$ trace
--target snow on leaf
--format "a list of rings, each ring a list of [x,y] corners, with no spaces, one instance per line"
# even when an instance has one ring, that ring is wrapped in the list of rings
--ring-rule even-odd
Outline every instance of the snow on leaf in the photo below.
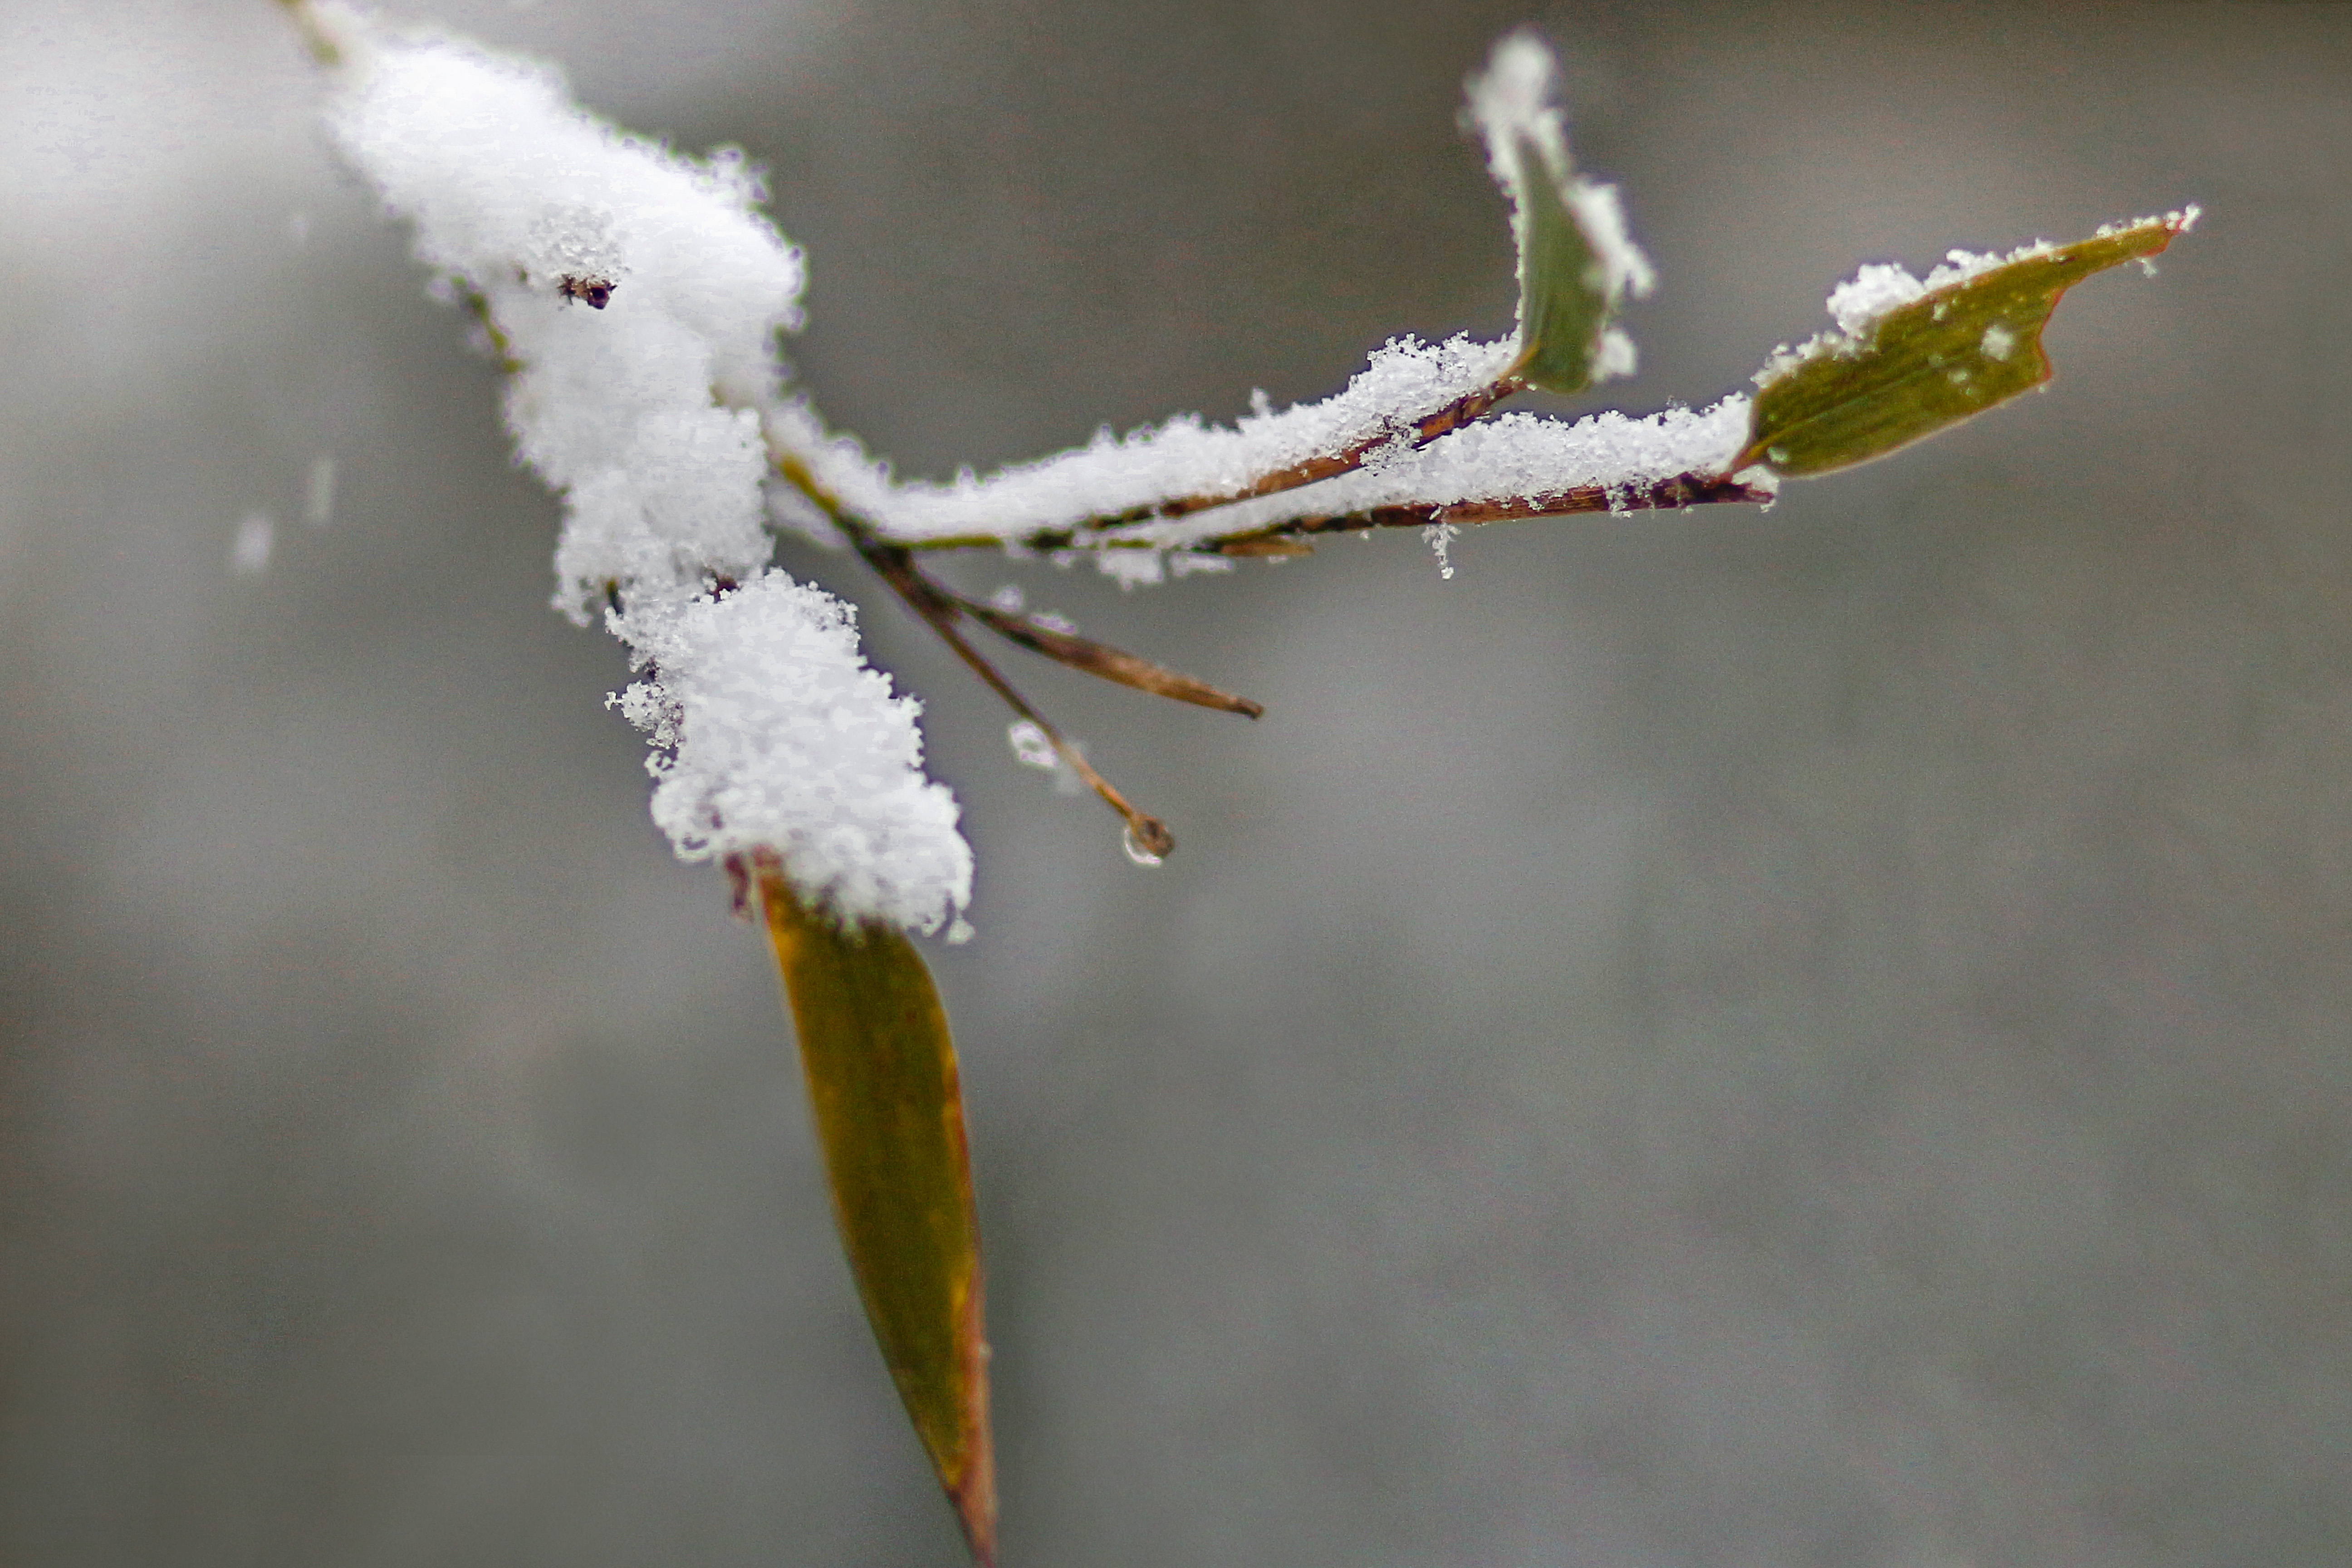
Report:
[[[1485,71],[1467,83],[1468,119],[1486,139],[1491,171],[1511,201],[1520,289],[1517,356],[1511,369],[1530,384],[1560,393],[1576,393],[1601,379],[1631,374],[1636,362],[1632,342],[1609,324],[1626,293],[1644,297],[1654,284],[1650,263],[1629,237],[1615,190],[1573,174],[1562,111],[1557,107],[1556,63],[1549,48],[1529,30],[1511,33],[1498,44]]]
[[[1867,266],[1830,297],[1838,329],[1776,354],[1759,373],[1750,432],[1732,468],[1759,463],[1787,478],[1820,474],[1865,462],[1950,426],[2048,380],[2053,373],[2040,334],[2066,289],[2098,271],[2160,252],[2200,215],[2194,208],[2105,227],[2087,240],[2063,247],[2042,241],[2000,257],[1956,251],[1923,281],[1890,263]]]

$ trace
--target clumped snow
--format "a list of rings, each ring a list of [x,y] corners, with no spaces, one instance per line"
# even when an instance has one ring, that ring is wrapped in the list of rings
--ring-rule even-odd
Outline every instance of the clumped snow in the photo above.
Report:
[[[653,735],[654,816],[687,859],[777,849],[796,883],[850,916],[958,931],[972,869],[951,796],[923,775],[916,705],[864,664],[848,607],[768,566],[775,524],[839,543],[841,518],[890,540],[1078,546],[1129,587],[1230,563],[1186,550],[1294,520],[1391,506],[1538,498],[1591,486],[1614,493],[1686,473],[1718,474],[1746,439],[1747,400],[1639,418],[1607,413],[1571,422],[1514,413],[1423,441],[1421,423],[1493,387],[1517,356],[1518,342],[1391,341],[1336,396],[1276,411],[1261,393],[1233,427],[1188,416],[982,478],[908,483],[785,391],[774,341],[799,322],[802,258],[761,213],[761,174],[730,149],[695,161],[604,122],[572,102],[557,72],[443,34],[395,34],[331,0],[307,15],[339,56],[326,121],[346,155],[413,232],[441,291],[476,311],[483,342],[512,369],[504,410],[520,458],[565,500],[555,603],[582,624],[602,613],[643,674],[614,703]],[[1612,301],[1653,284],[1612,190],[1572,173],[1549,50],[1524,32],[1506,38],[1469,89],[1469,112],[1523,226],[1526,178],[1553,182],[1593,248],[1594,282]],[[1360,453],[1360,469],[1287,491],[1213,505],[1307,461]],[[1604,373],[1631,372],[1632,343],[1613,334],[1597,345]],[[309,513],[322,520],[331,503],[331,469],[321,469]]]
[[[1675,407],[1643,417],[1609,411],[1570,421],[1523,413],[1507,414],[1465,426],[1378,469],[1366,468],[1276,496],[1255,499],[1176,519],[1107,531],[1106,542],[1181,549],[1265,528],[1297,518],[1346,515],[1381,507],[1440,507],[1465,502],[1535,500],[1588,487],[1625,492],[1686,474],[1720,475],[1743,447],[1749,428],[1749,399],[1734,394],[1702,412]]]
[[[969,899],[973,862],[957,826],[958,806],[946,788],[923,777],[918,702],[892,693],[887,677],[867,667],[859,649],[852,606],[772,569],[722,596],[646,601],[612,617],[614,626],[653,671],[613,700],[628,718],[653,734],[654,816],[686,859],[707,859],[766,847],[779,851],[796,885],[842,909],[924,931],[941,928]]]
[[[769,451],[761,417],[780,398],[775,335],[798,323],[802,259],[758,208],[761,174],[730,149],[694,161],[603,121],[572,102],[557,72],[442,34],[393,34],[352,7],[322,4],[312,16],[340,57],[326,121],[345,155],[414,231],[415,249],[449,294],[476,307],[491,347],[514,366],[504,409],[520,457],[565,500],[555,603],[580,623],[602,612],[646,676],[615,701],[654,737],[654,816],[688,860],[772,847],[795,882],[844,914],[927,931],[950,924],[969,897],[971,864],[950,795],[923,775],[915,706],[863,663],[848,607],[767,567]]]
[[[1211,426],[1190,416],[1118,437],[1105,430],[1091,446],[979,478],[966,471],[950,484],[899,480],[853,438],[830,434],[805,402],[789,402],[768,416],[771,442],[799,456],[823,488],[887,538],[911,542],[1033,537],[1112,517],[1147,515],[1070,542],[1109,546],[1093,554],[1100,570],[1130,587],[1161,581],[1162,562],[1130,547],[1187,548],[1306,518],[1344,514],[1375,506],[1431,505],[1552,495],[1589,486],[1623,491],[1684,474],[1717,475],[1745,442],[1748,403],[1737,395],[1699,414],[1677,408],[1643,418],[1609,411],[1573,421],[1517,412],[1477,421],[1416,447],[1408,437],[1414,421],[1491,384],[1514,356],[1513,344],[1456,338],[1435,347],[1403,339],[1388,344],[1342,393],[1324,402],[1244,416],[1234,427]],[[1380,437],[1403,435],[1353,472],[1285,491],[1158,519],[1148,514],[1167,501],[1231,493],[1311,457]],[[830,527],[813,507],[793,517],[823,539]],[[1181,571],[1200,568],[1180,555],[1170,563]]]

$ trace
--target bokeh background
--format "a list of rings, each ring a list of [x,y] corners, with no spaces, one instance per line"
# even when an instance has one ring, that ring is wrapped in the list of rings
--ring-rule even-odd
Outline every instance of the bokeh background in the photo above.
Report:
[[[2352,1561],[2352,6],[1348,4],[1328,0],[404,0],[398,11],[562,60],[593,107],[691,149],[738,142],[773,169],[774,212],[811,257],[810,326],[790,353],[834,419],[923,475],[1034,455],[1164,415],[1324,395],[1391,332],[1507,330],[1512,295],[1502,209],[1455,122],[1460,80],[1503,29],[1533,18],[1566,47],[1581,160],[1619,182],[1663,287],[1632,315],[1643,370],[1610,400],[1640,410],[1735,389],[1859,261],[2008,246],[2197,200],[2207,219],[2160,267],[2085,285],[2052,328],[2055,386],[1901,457],[1748,509],[1496,528],[1460,541],[1449,584],[1409,533],[1152,591],[977,558],[960,572],[1268,704],[1254,727],[1008,659],[1183,847],[1157,872],[1126,864],[1108,815],[1013,764],[1002,710],[845,560],[788,545],[784,562],[864,602],[873,654],[914,691],[981,858],[976,941],[934,956],[961,1037],[989,1255],[1008,1564],[2282,1568]],[[311,76],[265,0],[7,0],[0,15],[0,1558],[14,1565],[955,1564],[961,1550],[868,1340],[835,1244],[772,967],[710,869],[678,866],[644,816],[640,740],[602,705],[625,674],[614,646],[546,609],[556,503],[508,461],[493,371],[313,132]],[[266,571],[231,569],[242,519],[274,520]],[[303,520],[319,458],[338,476],[331,521]]]

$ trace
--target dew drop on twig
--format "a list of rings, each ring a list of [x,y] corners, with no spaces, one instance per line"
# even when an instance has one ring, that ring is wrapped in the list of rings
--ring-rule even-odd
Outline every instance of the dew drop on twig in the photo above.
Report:
[[[1149,848],[1131,824],[1123,831],[1122,847],[1130,862],[1141,867],[1158,867],[1163,863],[1163,857]]]

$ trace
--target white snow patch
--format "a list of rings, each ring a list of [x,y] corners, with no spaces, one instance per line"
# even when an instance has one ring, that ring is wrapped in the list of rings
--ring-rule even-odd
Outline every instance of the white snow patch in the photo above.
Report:
[[[853,607],[773,569],[724,595],[676,603],[656,599],[612,616],[615,631],[631,644],[647,674],[611,700],[652,738],[653,815],[687,860],[706,859],[765,847],[779,851],[795,884],[845,913],[875,918],[926,932],[942,928],[969,900],[972,864],[950,793],[924,776],[917,701],[892,694],[887,677],[867,667],[858,648]]]
[[[806,463],[818,483],[888,537],[909,542],[1040,532],[1150,509],[1182,498],[1229,494],[1308,459],[1410,432],[1416,422],[1493,384],[1514,358],[1514,345],[1458,336],[1433,346],[1409,337],[1389,342],[1334,397],[1276,411],[1267,405],[1228,426],[1213,426],[1192,414],[1117,437],[1106,427],[1086,447],[1001,470],[983,479],[967,471],[948,482],[901,481],[853,438],[832,435],[804,401],[790,401],[768,414],[769,438]]]
[[[1378,474],[1358,471],[1278,495],[1254,499],[1175,519],[1107,531],[1106,544],[1139,542],[1178,551],[1304,518],[1343,516],[1377,507],[1422,506],[1540,498],[1590,486],[1622,492],[1685,474],[1718,475],[1743,447],[1749,429],[1749,400],[1736,394],[1702,412],[1675,407],[1643,418],[1608,411],[1571,422],[1517,412],[1463,426]],[[1110,548],[1105,557],[1130,552]]]
[[[688,860],[773,848],[801,889],[845,914],[933,931],[969,900],[971,867],[950,795],[923,776],[916,706],[864,663],[846,606],[767,567],[770,460],[762,418],[781,396],[775,336],[798,323],[802,258],[757,209],[761,174],[729,148],[695,161],[604,121],[572,102],[557,72],[440,33],[392,34],[348,5],[320,4],[314,16],[341,54],[326,114],[331,132],[391,211],[414,222],[415,253],[440,275],[439,290],[477,308],[488,343],[516,365],[504,406],[520,458],[565,499],[556,605],[583,625],[600,606],[646,676],[614,701],[655,740],[653,815]],[[321,521],[331,506],[331,467],[313,470],[309,514]]]
[[[305,522],[313,528],[325,527],[332,522],[336,492],[337,472],[335,460],[331,455],[322,454],[313,458],[307,472],[303,514]]]

